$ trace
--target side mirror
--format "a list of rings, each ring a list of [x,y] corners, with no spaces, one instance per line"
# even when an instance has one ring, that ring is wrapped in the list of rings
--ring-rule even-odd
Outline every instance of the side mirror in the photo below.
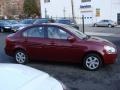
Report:
[[[72,36],[69,36],[67,39],[68,41],[73,43],[76,39]]]

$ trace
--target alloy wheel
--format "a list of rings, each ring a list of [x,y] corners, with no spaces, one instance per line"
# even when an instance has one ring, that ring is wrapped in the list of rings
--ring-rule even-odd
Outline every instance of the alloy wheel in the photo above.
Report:
[[[27,55],[22,51],[17,51],[15,54],[15,59],[17,63],[21,64],[25,64],[27,61]]]
[[[101,59],[97,54],[90,54],[86,56],[84,60],[83,65],[86,69],[93,71],[93,70],[97,70],[101,65],[102,64]]]

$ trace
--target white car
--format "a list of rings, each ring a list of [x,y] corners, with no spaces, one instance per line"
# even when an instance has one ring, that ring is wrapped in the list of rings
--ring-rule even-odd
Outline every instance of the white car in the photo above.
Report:
[[[48,74],[44,72],[38,70],[27,66],[16,64],[0,64],[0,90],[67,90],[66,86],[57,80],[52,77]]]
[[[111,20],[102,20],[100,21],[96,23],[95,22],[93,26],[95,27],[99,26],[110,27],[110,28],[113,27],[117,26],[117,23]]]

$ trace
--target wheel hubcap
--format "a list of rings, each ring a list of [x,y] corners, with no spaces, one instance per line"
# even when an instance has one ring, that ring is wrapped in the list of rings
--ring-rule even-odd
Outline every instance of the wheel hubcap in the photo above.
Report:
[[[19,51],[16,55],[16,61],[19,63],[24,63],[26,59],[26,57],[24,53],[20,52]]]
[[[92,57],[88,57],[86,60],[86,66],[90,69],[94,69],[98,68],[100,63],[98,58],[96,57],[90,56]]]
[[[108,26],[111,27],[111,25]]]
[[[3,32],[3,29],[1,29],[1,32]]]

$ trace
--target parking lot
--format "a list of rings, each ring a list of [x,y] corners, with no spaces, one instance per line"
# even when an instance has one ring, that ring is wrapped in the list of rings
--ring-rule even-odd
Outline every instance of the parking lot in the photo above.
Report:
[[[76,64],[72,64],[54,63],[35,62],[32,62],[28,64],[27,65],[41,70],[46,72],[53,76],[64,83],[70,88],[73,90],[119,90],[120,86],[119,84],[120,82],[120,63],[119,54],[116,63],[112,65],[108,65],[103,67],[97,71],[91,72],[92,71],[87,71],[83,69],[82,68],[80,65]],[[104,33],[109,34],[107,33],[115,34],[115,36],[102,36],[102,34],[98,36],[107,39],[114,43],[118,48],[118,52],[119,50],[120,40],[120,36],[119,36],[120,32],[120,28],[116,28],[92,27],[87,27],[89,26],[85,27],[85,31],[87,32],[98,33]],[[5,43],[5,37],[10,33],[0,33],[0,62],[3,63],[14,63],[14,59],[6,55],[4,51]],[[118,37],[116,37],[117,35]]]

